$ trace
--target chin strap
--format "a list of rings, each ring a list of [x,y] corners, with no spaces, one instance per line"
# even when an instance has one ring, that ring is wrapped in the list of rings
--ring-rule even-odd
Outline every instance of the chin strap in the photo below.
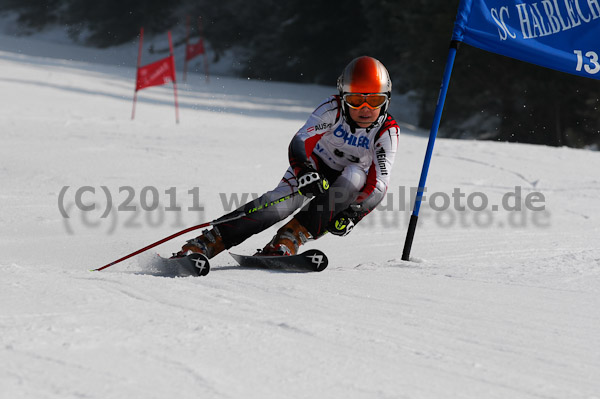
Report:
[[[349,108],[343,101],[342,104],[342,111],[343,117],[346,122],[349,126],[351,130],[351,133],[355,133],[357,128],[359,128],[359,127],[354,120],[350,117]]]

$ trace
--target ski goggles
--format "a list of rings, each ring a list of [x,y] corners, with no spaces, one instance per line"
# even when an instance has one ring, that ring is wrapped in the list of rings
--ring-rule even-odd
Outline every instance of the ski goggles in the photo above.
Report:
[[[368,107],[372,109],[378,109],[385,105],[388,100],[388,96],[384,94],[366,94],[348,93],[343,95],[343,100],[350,108],[357,109],[361,108],[366,105]]]

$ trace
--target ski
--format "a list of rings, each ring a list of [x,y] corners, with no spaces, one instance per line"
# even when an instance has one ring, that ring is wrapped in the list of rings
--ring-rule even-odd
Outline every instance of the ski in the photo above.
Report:
[[[168,259],[164,258],[163,259],[168,262],[174,262],[191,273],[192,275],[201,276],[206,276],[210,271],[210,263],[208,259],[204,254],[194,253],[189,255],[181,257],[169,258]]]
[[[322,251],[315,249],[310,249],[300,254],[288,256],[276,256],[254,255],[242,255],[230,253],[230,254],[240,266],[280,270],[299,271],[314,271],[319,272],[324,270],[328,265],[328,261],[327,257]]]

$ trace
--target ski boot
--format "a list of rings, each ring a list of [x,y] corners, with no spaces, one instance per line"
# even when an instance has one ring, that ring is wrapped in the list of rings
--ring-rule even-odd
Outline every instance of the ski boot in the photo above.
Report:
[[[255,255],[262,256],[289,256],[297,254],[300,245],[301,245],[312,239],[312,235],[307,230],[295,217],[292,220],[278,230],[276,234],[273,238],[263,249],[258,251]]]
[[[172,256],[173,258],[182,257],[190,254],[191,253],[199,253],[204,255],[209,259],[214,257],[225,249],[225,245],[221,236],[217,230],[213,228],[212,230],[204,230],[200,236],[187,241],[180,251]]]

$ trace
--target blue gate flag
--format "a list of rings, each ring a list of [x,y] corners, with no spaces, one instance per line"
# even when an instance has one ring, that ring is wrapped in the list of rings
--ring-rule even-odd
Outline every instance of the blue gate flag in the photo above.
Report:
[[[600,80],[600,0],[461,0],[455,23],[452,40],[459,41],[481,49],[560,71]]]

